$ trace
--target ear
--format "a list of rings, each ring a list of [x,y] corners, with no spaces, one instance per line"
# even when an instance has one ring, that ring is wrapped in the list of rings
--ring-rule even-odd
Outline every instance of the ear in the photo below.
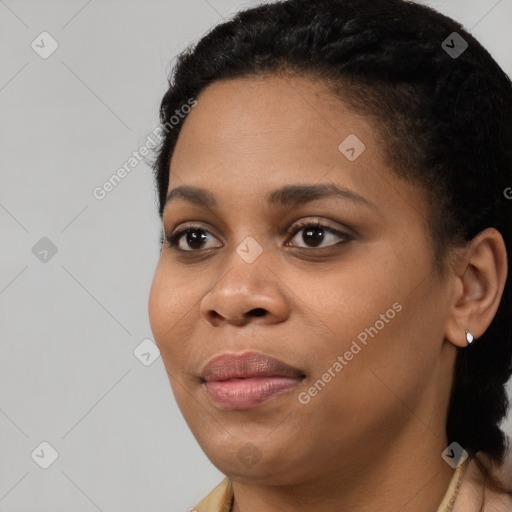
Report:
[[[481,232],[470,242],[468,247],[459,255],[454,266],[455,274],[455,283],[450,303],[450,311],[445,331],[445,338],[458,346],[463,347],[467,346],[466,335],[466,328],[476,340],[483,335],[491,323],[499,306],[507,278],[507,254],[505,244],[499,231],[494,228],[487,228]]]

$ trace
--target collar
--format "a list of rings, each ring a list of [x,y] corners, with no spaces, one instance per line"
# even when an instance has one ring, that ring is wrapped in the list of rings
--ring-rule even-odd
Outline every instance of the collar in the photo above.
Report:
[[[231,482],[226,476],[211,492],[192,509],[195,512],[231,512],[233,501],[233,490]],[[468,466],[471,459],[467,458],[463,463],[458,466],[453,475],[446,493],[440,505],[436,512],[452,512],[460,487]]]
[[[233,501],[233,490],[231,482],[228,478],[224,478],[209,494],[194,507],[191,511],[196,512],[231,512]]]
[[[464,476],[466,472],[468,466],[471,459],[469,457],[464,460],[463,464],[459,464],[454,474],[453,475],[446,493],[439,507],[438,508],[437,512],[450,512],[452,511]]]

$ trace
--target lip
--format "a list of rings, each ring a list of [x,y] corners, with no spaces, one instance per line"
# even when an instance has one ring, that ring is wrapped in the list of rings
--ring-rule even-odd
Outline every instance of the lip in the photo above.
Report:
[[[218,407],[222,409],[246,409],[255,407],[275,396],[291,389],[299,384],[306,375],[303,371],[287,364],[280,360],[255,352],[245,352],[243,353],[230,353],[222,354],[211,359],[203,368],[200,376],[209,399]]]

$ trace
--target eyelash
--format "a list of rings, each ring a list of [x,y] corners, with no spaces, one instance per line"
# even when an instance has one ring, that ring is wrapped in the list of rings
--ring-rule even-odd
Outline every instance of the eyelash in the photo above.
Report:
[[[305,221],[301,223],[293,225],[288,229],[286,231],[290,238],[294,238],[297,233],[306,228],[319,228],[330,233],[338,236],[344,239],[343,241],[324,247],[317,248],[299,247],[299,249],[309,251],[318,251],[330,249],[337,245],[342,244],[354,239],[351,236],[344,232],[335,229],[317,220],[318,221]],[[181,253],[197,253],[206,249],[188,250],[183,250],[178,247],[181,237],[189,231],[201,231],[206,233],[210,233],[209,231],[197,225],[192,224],[184,227],[168,236],[164,238],[170,248]],[[162,235],[161,243],[163,244],[164,240]]]

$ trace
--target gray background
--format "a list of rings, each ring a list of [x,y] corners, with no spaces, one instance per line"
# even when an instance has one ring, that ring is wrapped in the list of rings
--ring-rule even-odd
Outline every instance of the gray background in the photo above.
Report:
[[[133,351],[146,339],[152,339],[147,313],[148,294],[159,251],[159,221],[151,171],[143,161],[101,201],[91,194],[131,157],[158,123],[158,106],[164,93],[170,61],[181,49],[237,10],[257,3],[221,0],[71,1],[0,0],[0,135],[1,145],[0,230],[2,234],[0,285],[0,511],[84,511],[184,511],[195,504],[223,478],[198,447],[174,401],[161,358],[150,354],[137,359]],[[512,0],[447,0],[428,3],[463,23],[491,52],[506,72],[512,76]],[[45,30],[60,46],[47,58],[42,58],[30,45]],[[58,452],[58,458],[45,470],[39,465],[52,460],[46,441]],[[58,250],[53,256],[48,242],[41,239],[46,236]],[[504,426],[512,435],[511,416]],[[49,39],[39,45],[49,49]]]

